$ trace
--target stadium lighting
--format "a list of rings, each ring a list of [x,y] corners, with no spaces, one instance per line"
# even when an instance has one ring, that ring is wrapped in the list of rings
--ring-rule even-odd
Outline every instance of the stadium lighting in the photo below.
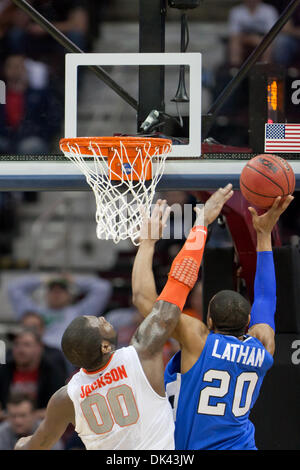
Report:
[[[264,129],[266,123],[278,123],[285,122],[285,71],[284,67],[278,65],[262,63],[257,63],[250,75],[249,102],[249,128],[250,146],[255,153],[263,151],[265,138]]]

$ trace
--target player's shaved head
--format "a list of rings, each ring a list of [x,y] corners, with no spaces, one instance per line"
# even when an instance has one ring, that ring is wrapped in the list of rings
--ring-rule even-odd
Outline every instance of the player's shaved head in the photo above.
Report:
[[[222,290],[215,295],[210,301],[209,306],[208,318],[210,318],[212,323],[212,329],[217,330],[222,333],[236,336],[240,336],[244,334],[248,324],[251,307],[250,303],[240,294],[234,291],[228,290]]]
[[[75,366],[84,368],[88,370],[94,370],[101,366],[103,359],[102,344],[104,340],[108,341],[114,346],[116,342],[116,334],[110,324],[101,318],[85,316],[81,316],[74,319],[67,328],[64,333],[62,339],[61,344],[63,352],[67,359]],[[107,327],[109,325],[111,332]]]

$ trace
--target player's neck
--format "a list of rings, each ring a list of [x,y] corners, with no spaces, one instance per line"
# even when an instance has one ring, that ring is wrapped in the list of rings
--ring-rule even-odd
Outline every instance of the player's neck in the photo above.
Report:
[[[226,336],[233,336],[242,341],[244,340],[244,333],[242,334],[238,334],[238,335],[233,332],[227,331],[226,332],[221,330],[215,329],[212,331],[217,334],[220,334]]]
[[[115,351],[114,350],[111,352],[106,354],[101,362],[98,366],[92,369],[84,369],[86,372],[91,373],[95,373],[103,369],[105,369],[111,360],[113,355]]]

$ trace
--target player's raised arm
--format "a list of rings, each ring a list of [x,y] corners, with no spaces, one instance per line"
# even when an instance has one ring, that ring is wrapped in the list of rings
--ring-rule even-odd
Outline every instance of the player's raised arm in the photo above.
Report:
[[[161,349],[170,335],[182,343],[189,342],[189,331],[193,337],[198,333],[190,323],[194,320],[201,325],[201,322],[186,315],[179,315],[185,304],[187,296],[197,280],[207,234],[207,226],[215,220],[225,203],[233,195],[232,185],[228,184],[225,188],[221,188],[212,195],[201,210],[197,208],[197,219],[183,247],[174,260],[169,275],[167,284],[155,303],[150,314],[138,329],[135,340],[139,342],[139,349],[142,343],[146,355],[151,351]],[[145,268],[142,255],[136,259],[133,280],[133,292],[138,292],[140,296],[143,289],[147,292],[147,285],[141,279],[150,278],[153,287],[152,259],[153,254],[152,247],[147,256],[147,266],[148,274],[145,276]],[[143,297],[149,299],[148,306],[141,309],[143,314],[147,316],[151,300],[154,296],[155,288],[152,287],[150,295],[146,293]],[[180,316],[180,327],[175,327]],[[149,341],[155,340],[150,348]],[[153,332],[159,333],[153,339]],[[141,255],[142,250],[138,253]]]
[[[73,405],[68,395],[66,385],[53,394],[47,406],[46,415],[33,435],[19,439],[15,446],[15,450],[50,450],[61,437],[70,423],[75,424],[74,409]]]
[[[150,218],[145,220],[141,230],[140,241],[140,245],[135,258],[132,274],[132,297],[133,303],[145,318],[150,313],[157,298],[157,294],[153,272],[152,268],[155,243],[161,238],[163,230],[169,215],[170,209],[164,200],[158,200]],[[221,188],[212,195],[202,209],[195,208],[197,216],[194,227],[202,223],[208,225],[214,221],[219,214],[224,204],[232,195],[232,185],[228,184],[225,188]],[[204,219],[204,211],[206,215]]]
[[[272,247],[271,233],[280,216],[287,208],[293,199],[293,196],[289,196],[282,202],[280,196],[276,199],[272,207],[265,213],[259,216],[254,208],[250,207],[249,210],[251,212],[253,225],[257,234],[257,263],[254,290],[254,301],[251,312],[251,318],[249,328],[249,334],[259,339],[269,352],[273,355],[275,350],[275,322],[276,300],[276,281]]]
[[[138,354],[145,373],[150,383],[156,392],[162,396],[165,395],[163,376],[163,361],[162,350],[167,340],[171,335],[178,321],[185,303],[188,295],[197,280],[207,233],[206,226],[196,225],[191,231],[182,249],[173,261],[167,282],[162,292],[155,302],[151,312],[140,325],[132,339],[132,344],[135,348]]]
[[[132,273],[132,301],[141,314],[145,317],[150,313],[158,296],[156,288],[154,276],[152,268],[155,245],[157,241],[161,238],[163,230],[169,216],[170,209],[165,200],[158,199],[156,203],[150,218],[149,219],[145,217],[144,222],[141,228],[140,239],[140,243],[134,262]]]

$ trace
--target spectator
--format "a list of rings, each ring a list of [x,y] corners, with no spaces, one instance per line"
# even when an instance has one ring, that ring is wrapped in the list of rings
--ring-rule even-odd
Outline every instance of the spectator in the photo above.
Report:
[[[47,62],[50,60],[52,66],[54,66],[59,54],[63,57],[65,51],[59,44],[44,28],[40,27],[38,23],[34,21],[24,12],[18,9],[11,19],[11,24],[6,36],[6,44],[9,51],[14,54],[24,54],[35,59]],[[34,8],[81,49],[86,50],[88,45],[89,19],[88,11],[84,0],[32,0],[31,3]]]
[[[285,26],[275,42],[275,46],[273,50],[273,59],[275,63],[289,67],[295,65],[299,65],[300,59],[300,54],[299,50],[300,46],[300,7],[298,7],[292,16],[292,17]]]
[[[230,11],[229,22],[229,62],[231,67],[240,67],[249,54],[259,45],[265,35],[272,27],[278,19],[278,12],[273,6],[265,4],[260,0],[244,0],[242,4],[235,7]],[[271,48],[270,46],[261,59],[262,61],[271,62]]]
[[[225,62],[220,65],[216,71],[215,86],[213,90],[212,96],[213,102],[217,99],[236,74],[238,70],[247,58],[260,43],[265,35],[272,27],[278,18],[278,12],[272,5],[268,5],[260,0],[243,0],[240,5],[236,6],[230,10],[228,22],[228,54]],[[248,115],[249,93],[249,80],[246,78],[225,102],[220,111],[220,116],[230,117],[230,123],[225,126],[220,125],[211,136],[220,138],[222,134],[223,143],[228,143],[228,134],[230,143],[237,146],[246,146],[248,141]],[[270,46],[259,60],[267,62],[271,61],[272,46]]]
[[[37,417],[43,417],[48,401],[52,394],[66,383],[67,377],[56,367],[56,363],[46,356],[40,337],[35,330],[23,328],[14,338],[12,348],[12,357],[8,359],[5,367],[0,367],[0,403],[3,410],[7,408],[8,397],[13,393],[26,393],[36,404],[37,409],[36,413]]]
[[[49,83],[49,73],[48,66],[41,62],[35,61],[27,57],[24,59],[25,64],[29,86],[35,89],[43,89],[48,87]]]
[[[27,311],[21,319],[21,325],[26,328],[36,329],[35,330],[39,335],[43,339],[45,332],[45,323],[43,317],[39,314],[35,312]],[[50,358],[52,362],[55,362],[57,368],[59,368],[62,374],[65,375],[68,373],[66,360],[60,349],[52,347],[47,345],[43,345],[44,352],[47,358]]]
[[[69,323],[76,317],[82,315],[92,315],[97,316],[102,314],[106,307],[111,294],[111,286],[109,282],[103,279],[90,277],[66,280],[66,277],[54,278],[44,284],[39,276],[30,275],[12,281],[8,288],[8,294],[17,318],[21,319],[24,314],[29,311],[35,312],[40,314],[44,320],[45,324],[45,332],[43,336],[43,340],[46,345],[61,349],[61,340],[63,332]],[[45,298],[45,302],[41,303],[36,302],[33,298],[33,293],[38,289],[46,286]],[[73,303],[74,298],[71,291],[72,287],[77,287],[80,294],[85,296],[80,300]]]
[[[0,58],[2,62],[7,55],[7,50],[5,42],[3,39],[7,33],[11,25],[12,19],[14,15],[17,8],[15,4],[9,0],[0,0]]]
[[[3,77],[6,84],[6,105],[0,107],[0,153],[39,154],[47,153],[50,149],[54,137],[59,130],[60,126],[60,115],[56,108],[54,96],[47,87],[43,88],[34,88],[29,84],[26,60],[23,56],[19,55],[8,56],[4,64]]]
[[[7,418],[4,422],[0,424],[0,450],[13,450],[18,439],[32,434],[38,426],[39,422],[36,418],[34,410],[34,402],[26,395],[17,393],[10,396],[7,402]],[[63,448],[61,441],[59,441],[53,448],[53,450],[62,450]]]

